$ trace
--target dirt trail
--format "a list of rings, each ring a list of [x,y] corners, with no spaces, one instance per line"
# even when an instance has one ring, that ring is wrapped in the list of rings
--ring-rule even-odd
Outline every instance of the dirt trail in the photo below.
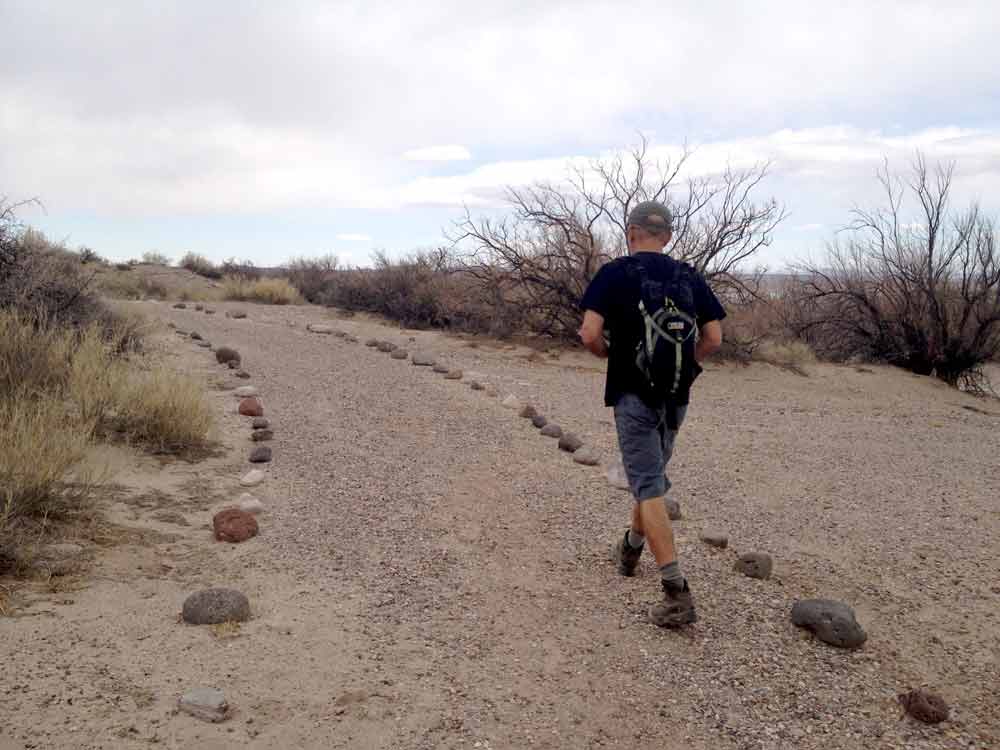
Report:
[[[648,559],[637,579],[619,579],[608,560],[610,541],[623,529],[629,498],[606,484],[603,468],[582,468],[494,398],[341,338],[308,333],[304,324],[326,318],[318,308],[251,308],[247,321],[197,313],[144,303],[145,312],[241,350],[276,432],[267,481],[254,492],[268,507],[259,537],[235,547],[211,541],[210,514],[235,498],[251,442],[230,392],[215,389],[225,451],[198,464],[124,460],[119,492],[106,504],[111,519],[134,529],[132,543],[98,549],[78,591],[24,592],[20,617],[0,619],[10,653],[0,706],[0,747],[507,748],[623,747],[730,748],[988,747],[1000,741],[997,684],[1000,514],[995,440],[1000,409],[891,370],[816,367],[808,379],[768,368],[715,368],[703,378],[671,472],[686,516],[677,528],[684,566],[697,595],[702,622],[685,633],[662,632],[644,621],[645,608],[657,593],[655,569]],[[372,334],[429,352],[531,402],[609,457],[615,448],[610,414],[600,407],[600,366],[576,355],[531,362],[521,351],[468,347],[460,340],[431,333],[400,333],[361,319],[334,323],[364,338]],[[839,597],[854,606],[871,639],[857,653],[832,650],[791,626],[787,615],[795,597]],[[249,595],[255,615],[233,638],[176,622],[183,597],[203,585],[233,585]],[[953,720],[936,728],[901,721],[895,694],[927,682],[953,704]],[[180,692],[203,684],[220,687],[237,710],[228,722],[212,726],[173,711]],[[230,388],[242,384],[190,343],[171,335],[168,362]],[[776,577],[764,582],[742,578],[731,569],[737,551],[769,551],[776,559]],[[727,530],[733,549],[718,551],[696,541],[708,526]]]

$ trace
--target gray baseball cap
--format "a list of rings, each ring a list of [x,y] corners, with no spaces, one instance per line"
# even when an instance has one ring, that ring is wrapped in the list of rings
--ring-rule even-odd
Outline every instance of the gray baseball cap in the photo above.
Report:
[[[645,201],[637,204],[628,215],[628,226],[637,226],[653,234],[660,234],[673,231],[673,218],[671,212],[664,204],[657,201]]]

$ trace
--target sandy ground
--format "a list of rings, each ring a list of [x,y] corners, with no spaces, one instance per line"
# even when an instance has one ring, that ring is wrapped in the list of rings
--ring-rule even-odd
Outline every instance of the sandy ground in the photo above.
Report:
[[[358,344],[304,330],[329,317],[318,308],[246,308],[247,321],[214,316],[142,302],[137,309],[240,350],[277,434],[267,481],[254,492],[268,505],[259,537],[238,546],[211,541],[210,516],[237,496],[251,441],[228,388],[243,384],[188,341],[164,334],[167,364],[206,378],[219,413],[221,452],[199,463],[167,462],[111,451],[119,487],[103,502],[107,517],[129,532],[81,534],[90,558],[80,576],[21,588],[14,616],[0,619],[5,667],[0,697],[0,748],[596,748],[984,748],[1000,746],[1000,507],[999,404],[974,400],[928,380],[887,369],[816,366],[806,378],[765,366],[711,368],[700,381],[670,472],[686,517],[676,527],[684,567],[697,598],[701,622],[684,632],[664,632],[644,622],[646,607],[659,594],[655,566],[648,558],[634,580],[616,577],[607,552],[625,525],[630,499],[605,481],[605,468],[582,468],[494,398]],[[601,404],[601,364],[571,353],[555,359],[429,333],[399,332],[359,318],[334,322],[363,338],[374,334],[434,355],[530,402],[610,458],[615,453],[611,416]],[[796,597],[840,598],[854,607],[870,638],[862,650],[833,650],[791,625],[788,612]],[[234,586],[249,594],[255,616],[234,634],[180,624],[177,617],[185,595],[206,585]],[[931,728],[901,717],[896,694],[922,684],[938,690],[953,706],[951,721]],[[220,687],[236,710],[229,722],[208,725],[175,710],[178,695],[198,685]],[[736,555],[744,551],[767,551],[775,557],[776,574],[770,581],[752,581],[731,570]],[[697,541],[700,530],[727,531],[731,548],[716,550]]]

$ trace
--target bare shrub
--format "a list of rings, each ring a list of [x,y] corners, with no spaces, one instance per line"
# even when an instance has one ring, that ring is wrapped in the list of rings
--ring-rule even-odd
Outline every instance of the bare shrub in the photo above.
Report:
[[[329,298],[331,290],[336,278],[339,263],[336,256],[330,254],[317,258],[295,258],[288,262],[287,271],[290,282],[296,287],[307,301],[322,304],[325,298]]]
[[[84,246],[84,247],[79,248],[78,253],[80,260],[82,264],[97,263],[103,263],[104,261],[98,253],[89,247]]]
[[[463,271],[479,283],[483,296],[501,311],[514,304],[531,311],[530,327],[534,332],[562,338],[574,338],[579,322],[579,304],[590,280],[604,262],[627,253],[625,241],[628,214],[638,202],[657,199],[670,205],[676,221],[671,256],[690,264],[706,276],[717,290],[739,298],[755,295],[758,273],[747,273],[745,267],[759,249],[770,243],[773,232],[786,214],[773,198],[758,201],[753,197],[767,173],[767,163],[744,170],[728,169],[716,175],[681,180],[680,175],[691,154],[685,150],[675,162],[658,163],[651,159],[644,139],[626,154],[595,161],[585,168],[573,168],[565,183],[540,183],[528,188],[508,188],[506,198],[511,211],[502,218],[475,218],[468,211],[448,235],[461,258]]]
[[[303,302],[298,290],[285,278],[268,278],[256,280],[251,280],[234,277],[226,277],[223,281],[223,298],[227,300],[253,302],[277,305],[297,304]]]
[[[221,279],[223,275],[221,270],[207,258],[201,255],[191,252],[187,252],[178,263],[179,267],[183,268],[203,277],[215,280]]]
[[[165,255],[156,251],[148,251],[142,254],[142,262],[149,265],[170,266],[172,261]]]
[[[930,167],[918,153],[907,181],[890,173],[887,162],[877,175],[885,196],[885,206],[870,210],[854,209],[854,219],[841,238],[829,245],[823,262],[802,264],[790,325],[819,354],[837,360],[860,358],[897,365],[918,374],[933,375],[954,386],[973,378],[984,364],[1000,356],[1000,256],[994,219],[986,217],[975,203],[959,214],[948,206],[954,165]]]
[[[230,258],[223,262],[219,270],[223,277],[229,277],[239,279],[243,281],[256,281],[262,278],[262,272],[251,261],[247,260],[240,261],[234,258]]]

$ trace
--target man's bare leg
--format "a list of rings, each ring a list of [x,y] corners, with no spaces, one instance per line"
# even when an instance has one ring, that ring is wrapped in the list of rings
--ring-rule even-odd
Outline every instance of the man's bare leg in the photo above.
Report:
[[[644,500],[634,504],[632,518],[632,528],[643,535],[648,542],[658,567],[661,568],[677,559],[671,522],[667,513],[663,497]]]

